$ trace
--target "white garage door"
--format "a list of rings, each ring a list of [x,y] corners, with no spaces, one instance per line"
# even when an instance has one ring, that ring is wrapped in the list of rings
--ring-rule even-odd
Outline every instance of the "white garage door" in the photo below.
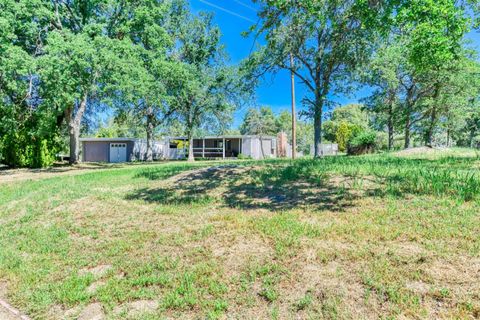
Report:
[[[127,161],[127,144],[125,143],[111,143],[110,146],[110,162],[114,163],[125,162]]]

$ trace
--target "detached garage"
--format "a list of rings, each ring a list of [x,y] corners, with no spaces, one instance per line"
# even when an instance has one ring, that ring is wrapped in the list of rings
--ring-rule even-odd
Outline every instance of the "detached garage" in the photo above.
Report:
[[[141,139],[127,138],[81,138],[80,141],[82,144],[82,162],[106,162],[115,163],[128,162],[138,160],[145,160],[146,156],[146,141]],[[161,142],[155,141],[153,145],[153,155],[154,159],[159,159],[163,158],[164,150],[164,144]]]

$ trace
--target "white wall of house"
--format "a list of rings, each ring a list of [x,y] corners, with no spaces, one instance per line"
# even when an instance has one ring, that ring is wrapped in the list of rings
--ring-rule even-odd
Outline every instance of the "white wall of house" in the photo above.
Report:
[[[244,137],[242,140],[242,149],[241,153],[246,156],[252,156],[252,138],[248,137]]]
[[[135,140],[132,157],[132,160],[142,161],[146,159],[147,148],[147,144],[146,140],[142,139]],[[153,159],[156,160],[165,159],[167,150],[166,151],[166,146],[165,141],[152,141],[152,147]]]
[[[245,156],[250,156],[254,159],[272,158],[276,156],[276,150],[275,139],[270,137],[263,137],[261,140],[260,137],[247,137],[243,138],[242,150],[242,154],[247,155]],[[261,151],[263,146],[263,152]]]

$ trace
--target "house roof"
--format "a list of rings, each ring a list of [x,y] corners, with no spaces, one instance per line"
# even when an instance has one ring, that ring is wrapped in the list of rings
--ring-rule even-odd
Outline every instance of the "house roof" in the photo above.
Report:
[[[264,135],[266,136],[254,135],[220,135],[216,136],[210,135],[212,136],[194,137],[194,139],[231,139],[252,138],[260,138],[260,137],[264,139],[276,139],[276,137],[272,136]],[[174,140],[186,140],[189,138],[180,136],[178,137],[167,137],[167,139]]]
[[[194,137],[194,139],[231,139],[254,138],[273,139],[277,138],[273,136],[247,135],[217,135],[219,136],[209,135],[211,136],[198,137]],[[141,141],[146,141],[145,139],[121,137],[117,138],[99,138],[91,137],[89,138],[80,138],[79,141],[82,142],[123,142],[134,141],[132,142]],[[166,137],[165,140],[187,140],[187,137],[177,136],[179,137]]]
[[[121,142],[130,141],[136,141],[140,139],[132,138],[127,138],[121,137],[123,138],[80,138],[79,141],[82,142],[88,142],[103,141],[107,141],[105,142],[112,141],[117,141]]]

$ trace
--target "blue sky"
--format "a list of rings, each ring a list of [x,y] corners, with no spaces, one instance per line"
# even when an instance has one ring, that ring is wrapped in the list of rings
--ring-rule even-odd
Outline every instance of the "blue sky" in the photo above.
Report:
[[[232,63],[237,63],[249,55],[255,44],[253,38],[244,38],[241,33],[247,30],[257,20],[256,13],[256,5],[250,0],[190,0],[191,7],[194,12],[203,11],[215,12],[215,21],[219,26],[223,34],[222,42],[224,43]],[[291,106],[290,80],[290,76],[288,72],[284,71],[279,73],[264,83],[258,88],[257,93],[256,106],[269,105],[276,113],[285,110],[290,110]],[[348,97],[338,97],[334,99],[340,104],[345,104],[357,101],[368,94],[368,90],[360,90],[355,95]],[[297,102],[297,109],[302,109],[301,102],[302,96],[306,93],[303,87],[297,82],[296,90]],[[239,110],[235,113],[233,127],[237,127],[241,122],[248,106]],[[474,46],[478,48],[480,44],[480,34],[477,32],[470,32],[467,37],[472,40]]]

